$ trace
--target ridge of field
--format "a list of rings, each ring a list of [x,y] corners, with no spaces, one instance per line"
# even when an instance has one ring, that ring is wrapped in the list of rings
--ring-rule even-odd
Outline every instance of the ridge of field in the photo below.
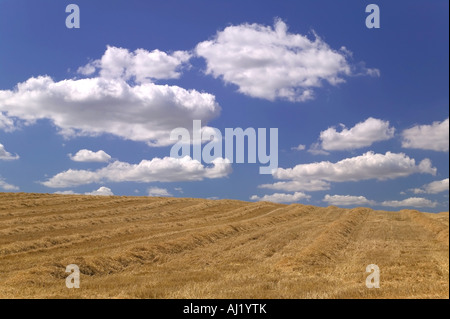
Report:
[[[100,196],[12,193],[0,193],[0,298],[288,298],[449,298],[449,213],[432,214],[409,210],[395,212],[377,211],[367,208],[344,209],[332,206],[326,208],[297,204],[286,205],[267,202],[247,202],[235,200],[210,200],[190,198]],[[81,272],[80,289],[68,289],[65,284],[66,268],[70,263],[78,265]],[[366,288],[366,266],[370,264],[377,264],[380,270],[380,288]]]

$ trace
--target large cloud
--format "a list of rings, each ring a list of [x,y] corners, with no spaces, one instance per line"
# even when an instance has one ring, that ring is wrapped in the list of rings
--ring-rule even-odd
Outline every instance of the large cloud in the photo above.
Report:
[[[414,159],[410,158],[402,153],[395,153],[377,154],[373,152],[368,152],[360,156],[345,159],[335,163],[325,161],[298,165],[292,168],[279,168],[272,173],[273,177],[277,179],[286,180],[297,181],[300,189],[302,183],[311,183],[311,181],[335,182],[358,181],[372,179],[385,180],[408,176],[415,173],[425,173],[435,175],[437,170],[433,167],[429,159],[424,159],[417,166]],[[289,184],[291,191],[295,189],[295,185]],[[283,189],[282,185],[277,189]]]
[[[442,151],[449,151],[449,117],[447,119],[441,122],[434,122],[430,125],[418,125],[411,128],[407,129],[402,132],[403,141],[402,142],[402,147],[407,148],[411,148],[427,150]]]
[[[148,51],[143,49],[138,49],[133,52],[128,51],[127,49],[108,46],[104,54],[100,59],[93,61],[86,65],[78,69],[78,72],[85,75],[90,75],[99,70],[100,76],[104,78],[111,78],[113,79],[122,78],[126,80],[134,79],[136,82],[141,83],[159,79],[172,79],[179,78],[181,74],[180,69],[187,63],[191,56],[187,51],[175,51],[171,55],[159,50]]]
[[[205,178],[212,179],[224,177],[230,174],[232,169],[229,159],[216,158],[213,162],[213,166],[203,166],[201,163],[187,156],[183,158],[173,158],[169,157],[159,158],[154,158],[151,160],[143,160],[138,164],[133,164],[117,161],[111,163],[105,167],[95,171],[83,170],[74,170],[70,169],[54,176],[41,184],[48,187],[57,188],[63,188],[101,182],[105,181],[112,182],[137,182],[146,183],[158,181],[163,182],[188,181],[199,181]]]
[[[13,155],[5,149],[4,145],[0,143],[0,160],[15,160],[19,159],[19,156],[16,154],[17,155]]]
[[[343,150],[351,150],[369,146],[376,142],[391,139],[394,135],[395,129],[390,127],[389,122],[370,117],[363,122],[358,123],[352,128],[348,129],[341,123],[342,128],[339,133],[334,127],[331,127],[326,130],[321,132],[320,135],[321,145],[323,149],[328,151]]]
[[[194,119],[201,120],[204,124],[219,114],[220,109],[213,95],[192,90],[187,90],[177,86],[159,85],[152,83],[131,86],[125,81],[121,79],[92,78],[76,80],[71,79],[55,82],[48,76],[42,76],[35,78],[31,78],[20,84],[13,90],[0,90],[0,111],[6,111],[9,116],[14,116],[26,122],[33,122],[40,119],[49,119],[58,127],[65,136],[88,135],[93,136],[104,133],[109,133],[127,139],[137,141],[144,141],[152,145],[169,145],[174,143],[170,139],[170,131],[177,127],[191,127]]]
[[[102,150],[100,150],[96,152],[89,150],[85,149],[81,149],[83,150],[79,150],[75,155],[68,154],[72,161],[83,162],[108,162],[111,158],[111,156]]]
[[[372,200],[368,200],[366,197],[362,196],[340,195],[330,195],[326,194],[323,200],[325,202],[326,202],[331,205],[342,206],[353,206],[374,205],[377,203],[376,202]]]
[[[279,203],[288,203],[297,202],[303,199],[308,199],[312,197],[301,192],[295,192],[294,194],[276,193],[269,195],[265,195],[261,197],[254,195],[250,197],[251,200],[260,201],[267,201]]]
[[[400,201],[395,200],[393,201],[385,201],[381,203],[382,206],[393,207],[436,207],[437,203],[424,198],[415,197],[411,197]]]
[[[286,24],[280,20],[276,20],[274,27],[257,24],[244,24],[227,27],[223,30],[218,32],[212,40],[202,42],[197,45],[196,50],[197,55],[206,59],[207,66],[206,73],[210,74],[216,78],[222,77],[225,82],[237,85],[241,93],[254,97],[272,100],[279,98],[291,101],[303,101],[313,98],[313,88],[319,87],[325,82],[335,85],[344,81],[344,77],[355,73],[347,58],[348,50],[342,48],[338,51],[332,49],[316,35],[312,41],[304,35],[288,33]],[[379,75],[379,71],[374,69],[362,69],[363,74]]]

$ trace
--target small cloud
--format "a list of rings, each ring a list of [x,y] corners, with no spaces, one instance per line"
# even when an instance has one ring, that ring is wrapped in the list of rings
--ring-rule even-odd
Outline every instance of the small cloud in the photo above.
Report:
[[[313,143],[309,149],[306,151],[314,155],[329,155],[330,153],[326,151],[324,151],[321,147],[320,143]]]
[[[293,147],[292,146],[291,150],[301,151],[306,149],[306,146],[302,144],[297,145],[299,146]]]
[[[418,125],[411,128],[407,129],[402,132],[402,147],[407,148],[448,152],[449,150],[449,117],[447,119],[441,122],[435,122],[430,125]]]
[[[251,196],[250,199],[256,201],[268,201],[278,203],[288,203],[297,202],[303,199],[309,200],[312,197],[302,192],[296,192],[293,194],[280,193],[276,193],[269,195],[265,195],[262,197],[260,197],[256,195]]]
[[[19,157],[16,153],[16,155],[13,155],[7,151],[6,150],[2,144],[0,144],[0,160],[15,160],[19,159]]]
[[[416,197],[412,197],[399,201],[396,200],[392,201],[385,201],[381,203],[382,206],[395,207],[436,207],[437,203],[424,198]]]
[[[112,196],[114,195],[110,188],[102,186],[97,190],[90,192],[85,193],[85,195],[103,196]]]
[[[69,154],[70,159],[77,162],[108,162],[111,158],[111,156],[102,150],[95,152],[85,149],[81,149],[83,150],[78,151],[75,155]]]
[[[425,194],[423,193],[430,194],[437,194],[443,192],[448,192],[449,190],[449,178],[444,179],[439,181],[435,181],[428,184],[424,185],[420,188],[417,188],[411,189],[408,191],[412,191],[415,194]]]
[[[2,189],[6,191],[15,191],[19,190],[19,187],[6,183],[4,179],[0,176],[0,189]]]
[[[326,202],[331,205],[342,206],[353,206],[374,205],[377,203],[376,202],[372,200],[368,200],[366,197],[362,196],[340,195],[330,195],[326,194],[323,200],[325,202]]]
[[[148,196],[164,197],[173,196],[172,194],[168,192],[168,190],[164,188],[154,187],[150,187],[148,190]]]
[[[354,127],[347,129],[344,124],[340,124],[341,128],[339,133],[333,126],[320,133],[321,147],[325,150],[329,151],[344,150],[351,150],[370,146],[374,143],[380,141],[388,140],[394,137],[395,128],[390,127],[389,121],[385,121],[369,117],[363,122],[357,123]]]
[[[54,194],[65,195],[79,195],[79,193],[77,193],[71,190],[66,190],[68,191],[58,191],[54,192]]]
[[[390,127],[389,121],[385,121],[369,117],[364,121],[358,123],[349,129],[342,123],[339,124],[339,130],[334,127],[330,127],[320,133],[319,142],[312,144],[311,148],[307,151],[315,155],[328,155],[328,151],[333,151],[352,150],[370,146],[376,142],[388,140],[394,137],[395,129],[396,128]]]

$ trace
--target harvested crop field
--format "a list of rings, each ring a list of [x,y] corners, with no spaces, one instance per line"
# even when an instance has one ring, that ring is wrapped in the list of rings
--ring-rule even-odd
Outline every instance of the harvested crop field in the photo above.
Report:
[[[432,214],[409,210],[396,212],[376,211],[366,208],[343,209],[332,206],[325,208],[297,204],[287,205],[264,202],[246,202],[234,200],[211,200],[184,198],[96,196],[7,193],[0,193],[0,298],[357,298],[449,298],[449,213]],[[65,267],[70,264],[77,264],[81,272],[79,289],[67,289]],[[374,263],[380,268],[380,288],[366,288],[366,267]]]

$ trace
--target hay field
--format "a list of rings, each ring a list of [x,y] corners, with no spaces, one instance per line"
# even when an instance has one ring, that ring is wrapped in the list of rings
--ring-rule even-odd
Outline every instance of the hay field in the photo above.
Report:
[[[263,202],[252,203],[233,200],[210,200],[185,198],[135,197],[0,193],[0,298],[357,298],[449,298],[449,213],[431,214],[408,210],[396,212],[375,211],[365,208],[343,209],[332,206],[325,208],[296,204],[286,205]],[[77,264],[81,271],[80,289],[69,289],[65,287],[66,266],[70,264]],[[366,268],[371,263],[380,267],[380,289],[368,289],[365,284]]]

